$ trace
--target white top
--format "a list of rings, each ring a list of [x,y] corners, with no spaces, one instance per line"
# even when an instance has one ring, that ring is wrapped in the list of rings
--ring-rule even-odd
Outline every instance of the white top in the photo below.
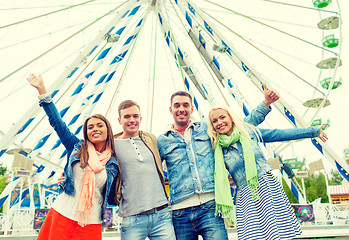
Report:
[[[64,216],[75,221],[78,221],[78,209],[80,196],[81,192],[82,182],[85,170],[80,168],[80,162],[74,164],[73,169],[74,182],[75,192],[75,196],[70,196],[63,192],[59,195],[53,204],[52,208]],[[95,187],[93,203],[91,215],[91,220],[88,224],[98,224],[102,223],[101,216],[101,206],[103,202],[103,197],[102,192],[105,186],[107,179],[107,174],[105,169],[95,175]]]

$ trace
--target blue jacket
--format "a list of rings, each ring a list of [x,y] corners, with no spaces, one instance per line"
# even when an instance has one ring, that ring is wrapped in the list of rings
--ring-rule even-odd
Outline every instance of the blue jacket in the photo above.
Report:
[[[73,176],[73,164],[80,161],[78,157],[73,154],[77,153],[80,150],[83,140],[78,139],[75,135],[71,133],[69,129],[60,116],[50,96],[41,99],[39,103],[44,109],[51,125],[54,129],[59,137],[62,143],[65,147],[67,152],[67,158],[68,160],[64,168],[64,174],[66,178],[60,185],[61,189],[67,194],[74,197],[75,191]],[[116,177],[118,173],[118,168],[116,159],[112,156],[105,166],[107,174],[107,181],[106,188],[103,192],[104,200],[102,205],[101,218],[103,220],[106,208],[106,204],[116,205],[114,198],[115,190],[115,183]]]
[[[309,127],[307,128],[281,129],[259,129],[261,133],[262,139],[259,139],[253,131],[251,130],[248,131],[251,138],[252,146],[254,151],[257,171],[258,178],[264,174],[272,169],[270,165],[268,164],[262,151],[258,143],[259,141],[268,142],[288,141],[306,138],[311,138],[316,137],[320,135],[320,128],[316,127]],[[231,175],[238,189],[240,189],[247,186],[246,176],[242,146],[240,142],[237,142],[235,147],[231,145],[228,147],[222,147],[226,167]]]
[[[205,193],[214,191],[214,159],[211,141],[207,133],[207,124],[204,122],[198,122],[190,125],[192,133],[190,141],[186,141],[180,133],[170,130],[162,134],[158,138],[158,145],[161,159],[166,161],[168,172],[170,191],[170,198],[171,204],[175,204],[188,198],[195,194]],[[243,120],[254,125],[257,125],[264,121],[265,117],[270,111],[262,102],[256,109],[252,111],[250,115]]]

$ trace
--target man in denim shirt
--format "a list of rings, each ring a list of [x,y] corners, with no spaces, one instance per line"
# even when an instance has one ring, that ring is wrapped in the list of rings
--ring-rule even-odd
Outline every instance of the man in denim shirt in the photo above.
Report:
[[[204,122],[193,122],[189,120],[193,111],[192,98],[189,93],[182,91],[174,93],[171,97],[171,104],[170,111],[174,119],[174,123],[169,128],[166,132],[158,137],[158,145],[161,159],[165,160],[168,169],[170,190],[170,197],[172,213],[172,218],[175,230],[176,236],[178,240],[196,240],[200,234],[205,239],[228,239],[227,233],[223,219],[215,215],[214,186],[214,159],[211,142],[207,132],[207,124]],[[267,90],[264,85],[265,100],[244,119],[246,122],[257,125],[264,121],[265,116],[270,112],[270,104],[279,99],[278,93],[273,90]]]

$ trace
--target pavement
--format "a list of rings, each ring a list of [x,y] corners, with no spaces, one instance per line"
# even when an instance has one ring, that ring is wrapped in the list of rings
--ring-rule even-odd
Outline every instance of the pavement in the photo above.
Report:
[[[294,239],[303,240],[318,239],[325,240],[329,239],[334,240],[349,240],[349,226],[347,225],[334,226],[324,225],[316,225],[312,226],[302,226],[303,234]],[[37,236],[36,234],[24,234],[22,236],[16,235],[18,236],[9,235],[5,236],[0,234],[0,240],[6,239],[7,240],[35,240]],[[103,240],[120,240],[120,233],[115,231],[103,232]],[[228,236],[230,240],[236,240],[237,236],[236,229],[228,229]],[[198,238],[201,240],[203,238]]]

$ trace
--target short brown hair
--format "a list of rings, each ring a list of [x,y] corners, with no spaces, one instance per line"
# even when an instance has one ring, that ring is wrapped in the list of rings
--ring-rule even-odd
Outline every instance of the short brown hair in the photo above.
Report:
[[[172,105],[173,99],[175,96],[185,96],[189,98],[190,100],[191,105],[192,103],[192,97],[188,92],[184,91],[178,91],[174,93],[171,95],[170,102],[171,106]]]
[[[139,109],[140,112],[140,107],[135,101],[131,100],[124,100],[124,101],[120,103],[118,107],[118,113],[120,118],[121,116],[121,110],[123,110],[130,107],[135,106]]]

